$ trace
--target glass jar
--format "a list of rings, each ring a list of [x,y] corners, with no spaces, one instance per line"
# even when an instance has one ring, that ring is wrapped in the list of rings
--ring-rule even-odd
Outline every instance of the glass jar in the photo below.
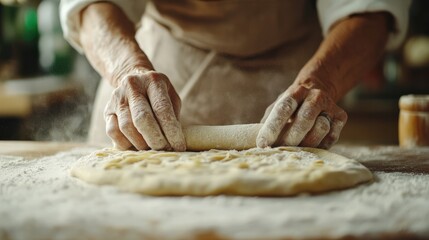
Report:
[[[410,147],[425,146],[429,146],[429,95],[405,95],[400,98],[399,103],[400,110],[399,123],[399,143],[401,147]]]

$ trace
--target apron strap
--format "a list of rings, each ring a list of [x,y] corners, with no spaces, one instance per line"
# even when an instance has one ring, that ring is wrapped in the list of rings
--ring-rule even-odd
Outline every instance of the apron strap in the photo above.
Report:
[[[213,50],[211,50],[196,69],[195,71],[179,93],[179,95],[182,101],[188,96],[190,92],[196,84],[197,84],[201,77],[212,62],[215,57],[218,54]]]

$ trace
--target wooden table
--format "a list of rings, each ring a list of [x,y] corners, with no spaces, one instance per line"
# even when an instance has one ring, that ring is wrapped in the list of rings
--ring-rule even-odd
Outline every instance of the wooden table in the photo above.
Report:
[[[78,147],[83,147],[90,146],[84,143],[64,142],[46,142],[24,141],[0,141],[0,155],[4,155],[19,156],[31,159],[41,157],[52,155],[62,151],[66,151]]]
[[[376,182],[353,189],[318,195],[283,198],[254,198],[221,196],[205,198],[183,197],[168,197],[156,198],[121,192],[109,187],[101,187],[86,185],[70,177],[67,170],[73,160],[97,148],[80,143],[25,142],[0,142],[0,239],[24,239],[30,236],[34,239],[114,239],[118,238],[143,239],[175,238],[180,239],[260,239],[267,234],[267,239],[314,239],[318,238],[333,239],[365,239],[369,237],[375,239],[429,239],[429,197],[426,204],[424,197],[429,196],[429,181],[417,182],[413,179],[429,179],[429,148],[407,149],[391,146],[335,146],[331,151],[356,159],[376,173]],[[403,186],[408,178],[411,184],[409,190],[400,190],[398,186]],[[386,201],[382,199],[383,195],[402,198],[397,201],[390,199]],[[398,184],[391,188],[376,187],[380,184]],[[394,177],[392,183],[384,181],[391,173]],[[364,208],[362,214],[352,207],[356,205]],[[417,224],[427,224],[428,230],[422,234],[422,226]],[[392,227],[382,225],[383,222],[398,224]],[[371,225],[380,225],[380,231]],[[371,210],[381,213],[372,215]],[[344,232],[336,231],[343,226]],[[68,151],[77,148],[83,151]],[[296,214],[296,218],[286,214]],[[50,164],[56,166],[48,169]],[[327,215],[322,218],[319,214]],[[280,228],[291,228],[286,230]]]
[[[331,151],[335,152],[353,159],[356,159],[372,171],[392,172],[415,173],[429,174],[429,147],[411,148],[403,148],[396,146],[354,146],[340,145],[332,148]]]

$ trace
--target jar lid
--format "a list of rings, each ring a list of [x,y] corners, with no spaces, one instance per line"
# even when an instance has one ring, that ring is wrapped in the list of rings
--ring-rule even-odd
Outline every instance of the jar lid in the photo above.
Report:
[[[399,101],[399,106],[401,110],[420,111],[429,111],[429,95],[405,95],[401,97]]]

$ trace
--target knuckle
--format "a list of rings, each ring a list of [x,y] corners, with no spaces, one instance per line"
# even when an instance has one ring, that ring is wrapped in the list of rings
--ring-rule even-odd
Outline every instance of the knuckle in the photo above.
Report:
[[[121,87],[117,87],[119,88],[114,89],[112,93],[112,96],[106,106],[107,107],[111,108],[115,108],[116,105],[126,105],[128,101],[126,97],[125,96],[125,90]]]
[[[125,119],[119,122],[119,128],[122,132],[127,133],[131,132],[133,129],[133,124],[131,120],[127,118],[128,119]]]
[[[282,131],[280,123],[276,122],[274,123],[272,123],[267,125],[267,129],[271,136],[272,135],[277,136],[279,133],[280,135],[281,129]]]
[[[285,97],[284,100],[280,101],[277,106],[277,111],[288,113],[292,112],[293,111],[296,104],[296,102],[293,98],[289,97]]]
[[[116,139],[121,135],[120,130],[113,126],[107,126],[106,129],[106,134],[112,139]]]
[[[111,100],[113,101],[117,99],[118,99],[122,98],[120,97],[123,96],[123,89],[122,91],[121,87],[118,87],[114,89],[112,93],[112,97]]]
[[[159,98],[153,102],[152,107],[154,111],[160,115],[165,116],[170,112],[170,109],[171,103],[168,98]]]
[[[330,104],[334,104],[331,100],[330,96],[324,91],[323,91],[319,89],[313,89],[312,92],[312,98],[313,102],[317,103],[317,105],[322,106],[329,106]]]
[[[318,108],[316,107],[318,106],[312,106],[312,105],[310,102],[309,105],[303,109],[303,110],[298,113],[298,116],[303,120],[301,121],[307,122],[316,119],[317,115],[317,112],[313,110]]]
[[[307,120],[304,120],[294,125],[291,132],[295,132],[297,136],[298,135],[304,137],[306,133],[307,134],[311,129],[312,127],[312,125],[311,121]]]
[[[129,87],[136,87],[140,85],[140,78],[138,76],[134,75],[126,75],[121,81],[121,85]]]
[[[149,79],[157,81],[162,80],[164,80],[168,77],[164,74],[156,71],[149,71],[145,73],[145,76]]]
[[[144,74],[145,78],[148,81],[149,85],[157,85],[164,84],[166,83],[168,79],[166,75],[162,73],[154,71],[150,71]]]
[[[320,99],[314,98],[313,99],[309,99],[306,103],[308,107],[306,108],[313,109],[319,109],[322,102],[321,103]]]
[[[132,77],[127,78],[127,80],[122,87],[120,85],[119,89],[121,89],[121,95],[120,97],[124,99],[128,98],[132,100],[137,98],[143,94],[145,94],[145,92],[143,89],[144,83],[140,77],[136,76],[132,76]]]
[[[150,115],[148,111],[138,111],[133,119],[134,124],[137,126],[148,123],[147,122],[150,117]]]
[[[312,126],[312,125],[311,121],[305,120],[300,120],[298,121],[295,119],[288,131],[288,139],[294,139],[296,140],[304,138],[305,135],[311,130]]]

